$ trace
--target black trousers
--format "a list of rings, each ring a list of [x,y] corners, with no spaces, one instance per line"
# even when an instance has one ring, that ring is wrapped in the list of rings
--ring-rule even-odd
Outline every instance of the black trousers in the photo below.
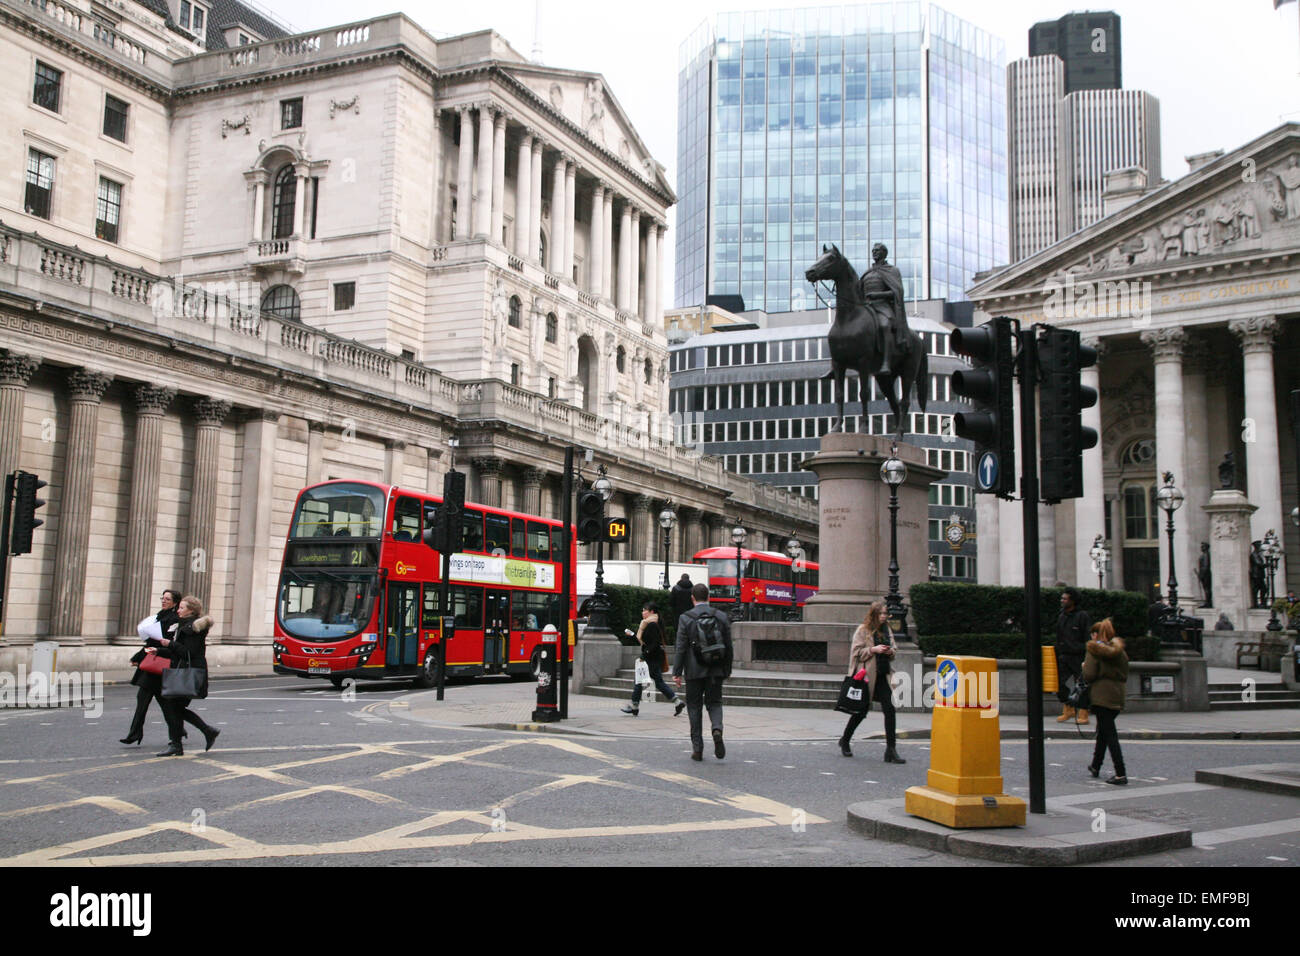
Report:
[[[884,719],[887,747],[891,749],[896,745],[896,712],[892,699],[892,693],[887,674],[878,670],[871,694],[872,701],[879,704]],[[846,743],[850,741],[855,731],[867,716],[867,711],[849,717],[842,739]]]
[[[184,734],[183,721],[193,725],[206,736],[213,729],[194,712],[189,709],[190,699],[186,698],[160,698],[160,702],[166,720],[171,743],[179,745]]]
[[[1126,776],[1124,761],[1116,726],[1116,721],[1119,711],[1104,707],[1094,705],[1090,710],[1097,720],[1097,733],[1092,765],[1097,768],[1101,767],[1108,748],[1115,773],[1118,776]]]
[[[1064,706],[1067,702],[1071,691],[1066,682],[1066,677],[1072,677],[1076,685],[1082,678],[1082,670],[1083,658],[1079,657],[1063,655],[1058,648],[1057,652],[1058,670],[1058,686],[1057,695],[1058,699]],[[1089,701],[1086,695],[1081,702],[1083,708],[1087,710]]]
[[[722,691],[724,678],[713,676],[699,679],[688,679],[684,682],[691,739],[693,750],[698,752],[703,750],[702,722],[703,718],[703,710],[707,709],[711,724],[711,729],[721,732],[723,728]]]
[[[142,736],[148,708],[151,701],[156,700],[165,717],[166,711],[163,699],[160,695],[160,687],[143,680],[137,689],[137,700],[135,710],[128,733],[128,737]]]

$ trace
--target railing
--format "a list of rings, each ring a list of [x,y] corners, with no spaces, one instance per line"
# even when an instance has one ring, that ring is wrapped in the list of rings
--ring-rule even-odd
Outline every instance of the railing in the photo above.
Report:
[[[306,328],[283,324],[281,328],[281,345],[287,348],[309,354],[313,352],[313,332]]]
[[[600,299],[596,296],[587,292],[579,291],[578,295],[579,303],[594,310],[598,308]]]
[[[286,256],[290,254],[290,240],[284,239],[277,240],[265,241],[257,243],[256,253],[259,258],[270,258]]]
[[[71,6],[51,0],[29,0],[29,5],[70,30],[84,34],[136,64],[144,66],[148,55],[155,52],[130,39],[100,20],[87,16],[81,11]]]
[[[232,67],[255,66],[259,61],[259,47],[250,45],[246,45],[229,52],[227,56],[228,64]]]
[[[521,273],[524,271],[524,265],[523,260],[513,255],[509,255],[507,258],[507,263],[510,268]]]
[[[327,340],[320,347],[320,354],[327,363],[342,365],[388,378],[391,378],[394,359],[386,353],[360,344],[338,340]]]
[[[279,56],[294,56],[305,55],[319,52],[321,48],[321,36],[304,36],[294,37],[284,40],[274,41],[274,49]]]
[[[76,31],[82,31],[83,16],[78,10],[50,0],[30,0],[30,4],[41,11],[54,20]]]
[[[69,253],[46,246],[41,249],[40,271],[49,276],[79,285],[82,284],[86,266],[85,259]]]
[[[558,290],[559,286],[559,279],[549,273],[544,275],[544,282],[547,287],[553,290]]]
[[[111,290],[113,295],[127,300],[145,304],[149,304],[153,282],[149,277],[120,270],[113,270]]]
[[[102,43],[142,66],[145,61],[145,52],[144,48],[102,23],[95,21],[93,27],[93,36]]]
[[[338,31],[335,36],[335,47],[343,47],[363,43],[368,41],[370,37],[370,25],[366,24]]]

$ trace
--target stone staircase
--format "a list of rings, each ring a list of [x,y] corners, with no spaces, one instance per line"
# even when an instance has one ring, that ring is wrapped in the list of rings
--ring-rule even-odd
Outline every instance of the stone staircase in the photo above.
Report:
[[[756,706],[798,708],[831,709],[837,700],[842,676],[792,675],[788,676],[773,672],[737,671],[723,684],[723,706]],[[619,698],[629,702],[634,684],[634,670],[627,668],[618,671],[615,676],[603,678],[600,683],[586,688],[583,693],[595,696]],[[663,701],[662,696],[653,688],[654,700]],[[666,680],[671,687],[671,677],[665,675]],[[643,696],[643,705],[650,699]]]
[[[1253,700],[1243,700],[1243,694],[1246,689],[1239,683],[1209,683],[1208,688],[1211,711],[1230,711],[1293,708],[1300,709],[1300,691],[1289,690],[1279,681],[1265,681],[1261,680],[1253,686]]]

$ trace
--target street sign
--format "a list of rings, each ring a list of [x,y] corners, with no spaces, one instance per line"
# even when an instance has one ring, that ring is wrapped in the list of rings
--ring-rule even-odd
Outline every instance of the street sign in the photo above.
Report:
[[[997,453],[987,450],[979,459],[977,471],[977,480],[981,490],[986,491],[993,489],[997,484],[1000,470]]]

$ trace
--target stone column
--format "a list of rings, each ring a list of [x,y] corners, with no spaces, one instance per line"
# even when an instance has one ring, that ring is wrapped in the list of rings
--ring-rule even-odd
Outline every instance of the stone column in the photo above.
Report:
[[[469,106],[462,106],[458,108],[460,138],[458,160],[456,214],[456,231],[453,238],[460,241],[471,236],[473,205],[472,199],[473,179],[474,135]]]
[[[441,496],[443,488],[442,476],[444,473],[442,463],[442,450],[430,448],[426,450],[426,493]]]
[[[702,514],[701,518],[702,528],[702,543],[703,547],[712,547],[716,545],[718,533],[718,528],[720,520],[718,516],[707,512]]]
[[[660,279],[658,256],[658,223],[651,221],[648,228],[646,242],[646,263],[644,319],[646,323],[656,327],[660,324],[657,319],[657,307]]]
[[[41,360],[37,357],[5,350],[0,356],[0,470],[0,478],[6,476],[19,468],[20,464],[26,389]]]
[[[507,120],[504,113],[498,113],[495,119],[494,127],[492,161],[492,188],[489,236],[493,242],[504,244],[505,240],[502,234],[504,219],[505,189],[506,127]]]
[[[603,231],[604,187],[598,180],[593,189],[588,259],[588,277],[587,288],[592,295],[600,296],[602,289],[602,275],[605,261],[603,257],[604,247]]]
[[[665,274],[664,265],[664,245],[666,230],[666,226],[660,223],[656,225],[655,250],[657,282],[654,288],[655,302],[654,312],[650,320],[656,329],[663,327],[663,286]]]
[[[232,409],[229,402],[203,397],[195,400],[196,436],[193,488],[191,500],[189,546],[184,585],[185,593],[196,596],[207,609],[212,595],[212,569],[215,541],[215,524],[218,489],[220,436],[222,424]]]
[[[542,188],[543,143],[538,135],[533,138],[531,171],[532,181],[530,193],[531,197],[531,208],[529,220],[531,231],[529,238],[530,259],[540,265],[540,255]]]
[[[630,503],[631,545],[631,559],[646,562],[653,562],[658,551],[659,529],[652,512],[654,501],[648,496],[641,493],[631,497]]]
[[[1182,371],[1182,353],[1188,337],[1182,328],[1172,327],[1143,332],[1139,338],[1153,350],[1155,373],[1155,403],[1157,480],[1161,485],[1164,472],[1172,472],[1175,485],[1186,491],[1187,485],[1185,438],[1185,413]],[[1194,564],[1189,563],[1187,508],[1175,514],[1175,530],[1174,547],[1180,604],[1184,603],[1184,598],[1196,593],[1194,582]],[[1160,540],[1161,594],[1166,594],[1169,575],[1169,548],[1165,529],[1168,518],[1162,511],[1159,516]]]
[[[565,190],[565,211],[563,219],[565,234],[565,248],[564,269],[561,277],[573,282],[575,220],[576,210],[576,182],[577,164],[571,160],[566,167]]]
[[[250,187],[252,202],[252,221],[250,235],[253,241],[258,242],[262,241],[263,235],[263,222],[265,206],[265,193],[267,182],[267,174],[266,170],[260,168],[244,172],[244,176]]]
[[[474,204],[473,233],[475,237],[488,236],[491,223],[491,214],[494,201],[492,193],[494,163],[493,165],[494,112],[486,103],[478,107],[479,123],[476,180],[477,187]]]
[[[1080,418],[1082,426],[1094,429],[1099,436],[1098,445],[1082,452],[1083,497],[1073,500],[1074,514],[1074,558],[1073,567],[1062,568],[1063,573],[1073,574],[1071,584],[1093,586],[1097,577],[1092,569],[1092,559],[1089,553],[1096,535],[1105,533],[1103,458],[1101,445],[1100,366],[1106,350],[1104,341],[1099,337],[1086,337],[1082,343],[1093,348],[1098,352],[1097,365],[1081,370],[1079,383],[1096,391],[1098,395],[1098,403],[1090,408],[1082,410]],[[982,532],[980,538],[982,559],[983,545],[989,540]]]
[[[325,427],[324,422],[308,421],[308,445],[306,483],[310,485],[318,483],[324,480],[323,447],[324,443]]]
[[[474,458],[473,464],[480,479],[481,496],[482,503],[494,507],[501,507],[501,478],[502,462],[494,457]]]
[[[613,300],[614,286],[613,276],[616,271],[616,262],[614,252],[613,223],[613,188],[607,187],[605,191],[602,226],[601,232],[603,248],[599,296],[608,301]]]
[[[1209,502],[1212,487],[1217,487],[1218,481],[1211,482],[1212,470],[1217,463],[1212,463],[1209,454],[1207,372],[1211,359],[1207,346],[1200,338],[1192,338],[1184,355],[1184,397],[1186,421],[1192,424],[1186,430],[1185,442],[1187,475],[1184,490],[1188,547],[1186,551],[1190,561],[1187,594],[1189,601],[1195,596],[1195,606],[1200,604],[1204,596],[1194,571],[1202,542],[1209,542],[1209,517],[1203,507]]]
[[[309,220],[307,214],[307,184],[309,177],[308,163],[299,161],[294,164],[295,174],[295,189],[294,234],[297,239],[307,239],[307,224]]]
[[[542,515],[541,491],[546,479],[546,473],[539,468],[528,467],[523,470],[522,475],[523,497],[521,510],[531,515]]]
[[[548,272],[558,276],[563,276],[563,264],[566,258],[564,215],[566,207],[565,179],[567,160],[563,154],[558,154],[555,160],[552,179],[551,206],[551,239],[548,260],[545,267]]]
[[[682,544],[680,559],[683,563],[689,563],[695,553],[703,548],[702,540],[703,529],[702,514],[698,509],[690,508],[681,508],[679,515],[681,521],[678,534]]]
[[[274,556],[268,531],[274,507],[274,464],[277,454],[279,412],[268,410],[253,410],[243,424],[238,527],[234,559],[232,616],[228,627],[222,627],[223,643],[250,644],[269,644],[272,637],[273,606],[277,596],[271,591],[268,570],[278,564],[281,543],[277,543]]]
[[[135,390],[136,426],[125,552],[123,558],[123,586],[118,631],[124,643],[138,640],[137,623],[155,609],[152,599],[155,551],[157,536],[163,415],[175,396],[175,389],[140,384]]]
[[[533,135],[530,129],[525,128],[519,146],[516,185],[515,238],[515,254],[522,258],[529,258],[531,251],[530,235],[536,230],[535,224],[531,222],[532,155],[533,143]]]
[[[406,445],[404,441],[393,439],[384,439],[385,455],[384,478],[386,484],[399,485],[403,482],[404,468],[404,453]]]
[[[112,379],[111,375],[79,368],[68,373],[67,385],[70,401],[70,419],[58,519],[58,534],[55,552],[53,583],[50,598],[50,636],[62,643],[73,642],[82,643],[83,606],[95,471],[95,452],[100,402]]]
[[[1253,429],[1255,441],[1246,441],[1247,492],[1250,502],[1258,507],[1251,520],[1251,540],[1261,540],[1269,529],[1274,530],[1282,544],[1291,527],[1283,517],[1276,405],[1277,390],[1274,373],[1273,340],[1281,328],[1275,316],[1230,322],[1228,327],[1242,343],[1246,430]],[[1275,588],[1285,593],[1287,577],[1284,552],[1276,571]]]
[[[1241,491],[1234,489],[1216,489],[1203,509],[1210,524],[1209,542],[1211,546],[1212,587],[1215,608],[1225,613],[1238,630],[1249,629],[1248,613],[1252,600],[1249,578],[1249,557],[1251,536],[1250,519],[1256,509]],[[1214,622],[1206,620],[1207,627],[1212,627]]]
[[[635,315],[640,313],[639,303],[640,291],[641,247],[640,226],[640,210],[633,209],[631,218],[629,284],[628,303],[627,310]]]
[[[628,312],[631,287],[631,269],[632,247],[631,234],[632,212],[631,205],[625,202],[622,209],[618,242],[618,270],[616,307]]]

